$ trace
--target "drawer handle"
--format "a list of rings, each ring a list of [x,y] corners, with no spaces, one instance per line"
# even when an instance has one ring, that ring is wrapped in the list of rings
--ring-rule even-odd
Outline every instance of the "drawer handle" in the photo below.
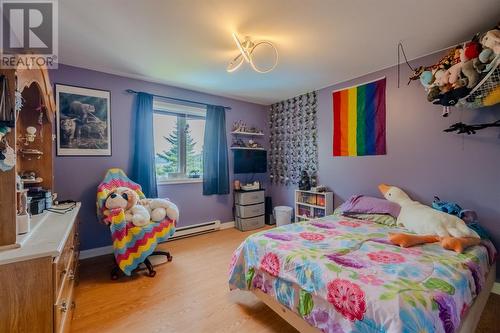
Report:
[[[66,300],[63,300],[60,306],[60,311],[64,313],[68,311],[68,305]]]

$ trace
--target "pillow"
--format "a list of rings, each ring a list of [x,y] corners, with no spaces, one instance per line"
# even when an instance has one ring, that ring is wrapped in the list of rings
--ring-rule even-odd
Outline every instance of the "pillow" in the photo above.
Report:
[[[373,214],[353,213],[344,213],[343,216],[345,216],[363,220],[368,220],[377,223],[392,227],[396,226],[397,225],[396,218],[388,214]]]
[[[353,195],[345,202],[339,207],[344,215],[346,213],[353,214],[351,213],[372,214],[386,214],[390,215],[395,218],[397,218],[400,212],[401,207],[397,204],[384,199],[361,195]]]
[[[338,207],[334,212],[333,215],[338,216],[344,216],[354,218],[356,219],[367,220],[377,223],[392,227],[397,226],[397,219],[392,216],[388,214],[376,214],[354,213],[342,213],[341,209],[340,208],[342,207]]]

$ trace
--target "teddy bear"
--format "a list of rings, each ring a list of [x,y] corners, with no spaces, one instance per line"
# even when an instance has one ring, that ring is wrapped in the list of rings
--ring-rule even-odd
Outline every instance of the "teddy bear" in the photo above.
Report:
[[[481,43],[483,47],[491,49],[496,55],[500,54],[500,30],[498,29],[494,29],[487,32],[486,33],[481,39]]]
[[[142,199],[139,203],[145,207],[148,211],[150,215],[153,222],[161,222],[167,217],[172,220],[178,220],[179,215],[179,211],[176,205],[170,201],[165,199]]]
[[[139,197],[137,193],[133,190],[129,188],[125,187],[118,187],[111,191],[106,200],[105,205],[106,209],[115,209],[120,208],[124,210],[125,214],[125,218],[127,222],[131,222],[135,226],[144,226],[150,222],[150,215],[148,211],[144,206],[138,205]]]
[[[488,48],[484,48],[481,52],[478,57],[473,60],[474,64],[474,66],[478,72],[489,72],[491,69],[495,64],[494,60],[496,56],[492,50]]]

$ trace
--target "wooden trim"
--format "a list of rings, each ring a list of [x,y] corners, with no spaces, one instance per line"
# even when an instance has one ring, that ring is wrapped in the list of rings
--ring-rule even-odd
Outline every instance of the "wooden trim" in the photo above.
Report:
[[[500,282],[495,282],[494,284],[491,292],[495,294],[500,295]]]
[[[4,246],[11,245],[16,243],[16,213],[17,208],[16,189],[16,169],[15,167],[6,172],[0,171],[0,246]],[[7,98],[12,99],[12,103],[14,103],[15,89],[15,70],[0,70],[0,75],[5,75],[8,81],[8,85]],[[14,149],[16,149],[16,133],[15,128],[12,128],[10,132],[6,136],[10,146]]]
[[[300,332],[303,333],[320,333],[321,331],[307,323],[307,322],[294,312],[290,310],[282,305],[272,297],[266,294],[259,289],[255,289],[251,291],[263,302],[279,315],[292,326]]]

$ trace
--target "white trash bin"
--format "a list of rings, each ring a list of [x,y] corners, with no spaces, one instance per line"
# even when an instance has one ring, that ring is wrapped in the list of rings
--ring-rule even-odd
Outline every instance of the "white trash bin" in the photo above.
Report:
[[[274,209],[274,215],[276,222],[277,227],[288,224],[290,224],[292,215],[293,208],[292,207],[284,206],[276,206]]]

